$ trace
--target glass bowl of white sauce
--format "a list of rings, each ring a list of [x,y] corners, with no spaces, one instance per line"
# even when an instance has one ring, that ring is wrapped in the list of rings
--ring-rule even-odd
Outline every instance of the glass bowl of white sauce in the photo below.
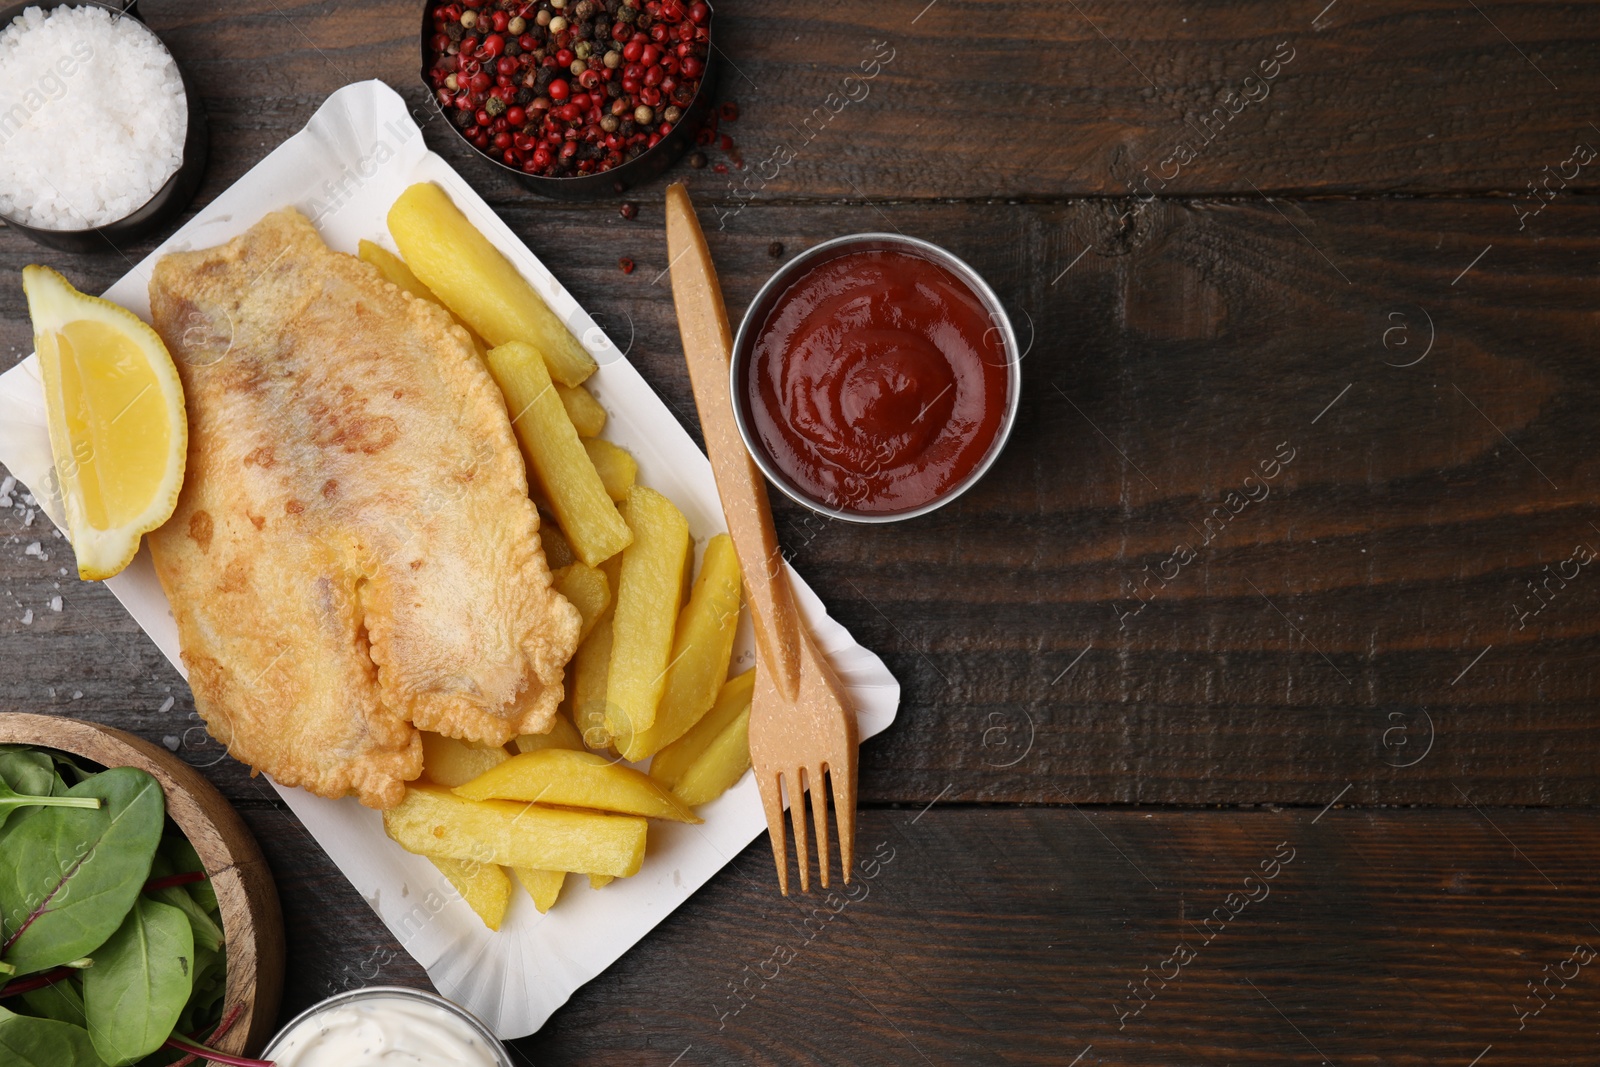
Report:
[[[431,992],[400,986],[374,986],[338,994],[301,1013],[272,1040],[261,1056],[281,1067],[438,1067],[514,1067],[505,1046],[480,1019],[461,1007]]]

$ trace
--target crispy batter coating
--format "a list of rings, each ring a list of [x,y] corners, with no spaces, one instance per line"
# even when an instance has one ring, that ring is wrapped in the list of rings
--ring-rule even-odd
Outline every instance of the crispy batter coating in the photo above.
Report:
[[[392,808],[421,769],[420,729],[492,744],[548,728],[562,695],[563,671],[578,641],[579,613],[552,588],[524,469],[502,397],[464,333],[440,308],[403,292],[356,258],[330,251],[300,213],[285,209],[222,247],[164,256],[149,285],[154,323],[179,365],[190,418],[188,473],[176,512],[148,541],[177,622],[198,712],[235,756],[280,781],[332,798],[354,793],[369,807]]]

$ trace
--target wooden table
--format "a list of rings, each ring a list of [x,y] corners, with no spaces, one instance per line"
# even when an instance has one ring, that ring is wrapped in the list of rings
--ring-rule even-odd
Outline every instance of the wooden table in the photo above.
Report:
[[[1594,1064],[1600,1000],[1597,776],[1600,577],[1582,563],[1598,550],[1596,209],[1600,6],[1578,3],[1336,3],[897,0],[881,4],[723,0],[721,40],[742,168],[674,171],[692,184],[736,315],[781,258],[842,232],[892,229],[945,243],[995,285],[1029,347],[1022,412],[1008,451],[983,484],[943,512],[898,526],[855,528],[777,505],[788,552],[831,609],[905,684],[899,722],[862,752],[861,854],[880,859],[861,899],[779,898],[763,840],[518,1048],[528,1063],[744,1064]],[[186,686],[105,590],[72,578],[70,551],[20,505],[0,515],[0,708],[77,715],[173,742],[235,800],[263,842],[282,888],[291,937],[287,1014],[346,984],[427,981],[273,794],[204,739]],[[213,158],[199,200],[210,200],[294,130],[340,84],[379,76],[417,101],[414,3],[147,2],[147,13],[199,84],[211,116]],[[540,203],[492,173],[434,121],[427,140],[460,168],[607,328],[696,434],[666,281],[660,184],[640,191],[632,222],[613,203]],[[0,233],[5,366],[31,347],[16,267],[43,258],[95,292],[128,269],[120,255],[54,255]]]

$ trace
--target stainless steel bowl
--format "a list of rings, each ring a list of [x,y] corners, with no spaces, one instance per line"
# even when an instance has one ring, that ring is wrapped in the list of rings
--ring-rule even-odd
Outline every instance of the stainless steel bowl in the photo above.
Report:
[[[262,1059],[271,1059],[274,1053],[281,1051],[281,1044],[300,1024],[332,1008],[363,1000],[386,998],[411,999],[436,1006],[454,1016],[483,1038],[497,1057],[498,1067],[515,1067],[509,1052],[503,1042],[475,1015],[451,1001],[430,991],[400,986],[371,986],[337,994],[307,1009],[288,1023],[271,1041],[261,1055]]]
[[[696,135],[709,112],[716,93],[721,64],[721,50],[716,47],[717,21],[714,3],[708,24],[709,42],[701,84],[680,120],[657,145],[612,169],[591,174],[557,177],[529,174],[498,159],[476,147],[450,119],[449,111],[439,102],[428,76],[434,57],[428,43],[433,33],[431,13],[436,5],[430,0],[422,4],[421,61],[419,76],[424,89],[453,135],[474,154],[531,192],[554,199],[579,200],[619,195],[658,178],[695,144]]]
[[[986,282],[970,265],[945,249],[927,241],[894,233],[869,232],[836,237],[806,250],[777,271],[759,290],[741,321],[733,347],[730,370],[730,389],[737,426],[747,450],[769,481],[790,498],[816,512],[829,517],[857,523],[889,523],[923,516],[953,501],[979,481],[1002,452],[1013,428],[1020,398],[1020,353],[1012,324],[1000,300]],[[776,464],[753,432],[744,383],[744,370],[751,357],[758,334],[777,301],[802,275],[819,264],[846,254],[870,251],[898,251],[921,257],[947,269],[969,287],[990,314],[990,320],[1001,332],[1007,367],[1008,390],[1003,420],[989,451],[967,477],[944,494],[916,508],[886,513],[853,511],[830,507],[794,485]]]
[[[208,160],[209,136],[207,115],[202,100],[180,62],[178,68],[187,102],[187,128],[180,166],[146,203],[128,215],[97,227],[81,229],[53,229],[29,225],[14,217],[0,215],[6,226],[47,247],[70,252],[120,251],[120,243],[136,241],[167,225],[191,203],[198,189]],[[142,21],[136,0],[27,0],[0,9],[0,30],[9,25],[29,7],[39,7],[47,11],[64,6],[95,6]],[[160,43],[171,53],[164,39]]]

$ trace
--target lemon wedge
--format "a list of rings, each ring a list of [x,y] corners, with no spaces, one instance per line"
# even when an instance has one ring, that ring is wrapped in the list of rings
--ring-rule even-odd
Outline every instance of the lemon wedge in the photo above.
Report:
[[[135,556],[142,535],[166,522],[176,506],[184,475],[188,434],[182,386],[175,366],[159,335],[133,313],[106,300],[80,293],[55,270],[31,264],[22,273],[45,388],[49,435],[71,540],[82,579],[103,580],[121,571]]]

